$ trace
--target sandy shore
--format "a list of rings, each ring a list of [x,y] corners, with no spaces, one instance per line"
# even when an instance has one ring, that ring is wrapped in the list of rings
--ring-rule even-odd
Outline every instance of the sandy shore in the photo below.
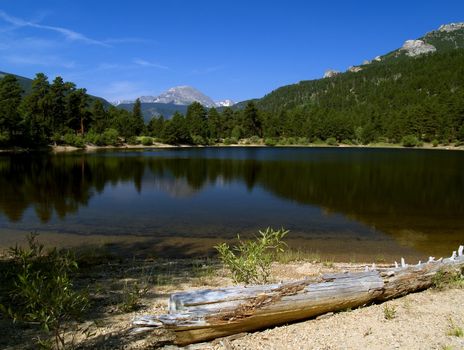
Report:
[[[464,349],[464,338],[451,335],[453,328],[464,327],[464,290],[457,285],[443,290],[432,289],[413,294],[381,304],[332,314],[292,324],[190,346],[186,349],[361,349]],[[76,337],[79,349],[147,349],[162,348],[166,350],[179,349],[175,346],[165,344],[169,339],[165,333],[157,331],[137,337],[130,332],[132,319],[139,314],[162,314],[167,312],[167,300],[172,292],[232,285],[229,274],[217,261],[184,259],[174,260],[128,260],[122,261],[89,255],[84,257],[90,266],[81,261],[81,273],[78,279],[78,285],[88,285],[92,291],[93,307],[84,324],[94,325],[91,337]],[[272,270],[272,280],[292,280],[345,270],[356,271],[364,269],[363,264],[300,261],[286,264],[274,263]],[[12,324],[0,319],[0,328],[9,336],[0,338],[0,349],[27,349],[36,333],[31,327],[14,328]],[[135,283],[146,289],[138,301],[139,307],[132,311],[121,311],[121,298],[129,286]],[[392,319],[385,319],[385,304],[396,311]]]
[[[161,143],[155,143],[149,146],[137,145],[131,145],[125,144],[121,146],[101,146],[87,145],[84,150],[90,152],[107,149],[111,150],[136,149],[153,149],[176,148],[192,148],[215,147],[254,147],[271,148],[263,144],[244,143],[228,145],[222,144],[218,144],[206,146],[198,145],[173,145]],[[323,144],[292,145],[277,145],[272,147],[276,148],[283,147],[295,147],[324,148],[328,147],[337,148],[356,148],[360,149],[367,148],[384,148],[407,149],[447,150],[464,150],[464,146],[446,146],[440,145],[434,148],[432,144],[425,144],[421,147],[411,148],[403,147],[397,144],[389,144],[385,143],[383,144],[355,145],[341,144],[337,146],[331,146]],[[79,151],[84,149],[68,146],[52,146],[52,151],[55,153]]]

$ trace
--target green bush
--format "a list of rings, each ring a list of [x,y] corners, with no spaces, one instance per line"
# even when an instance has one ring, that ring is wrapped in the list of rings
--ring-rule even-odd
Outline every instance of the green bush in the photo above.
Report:
[[[330,146],[338,146],[338,143],[336,139],[332,137],[326,139],[326,144]]]
[[[402,138],[402,142],[403,147],[415,147],[419,145],[420,143],[418,139],[415,135],[407,135]]]
[[[150,146],[153,145],[153,139],[150,137],[142,137],[141,140],[142,145],[146,146]]]
[[[101,135],[101,140],[102,144],[107,145],[111,145],[116,146],[120,144],[119,135],[118,131],[116,129],[110,128],[108,129],[106,129]]]
[[[309,142],[308,138],[304,137],[297,137],[296,140],[296,144],[301,145],[307,145]]]
[[[85,144],[84,139],[81,135],[77,135],[73,133],[68,133],[63,136],[63,140],[65,144],[71,146],[76,147],[83,148]]]
[[[249,142],[252,144],[261,144],[261,138],[259,138],[259,137],[255,135],[253,136],[250,138],[249,137]]]
[[[237,144],[238,142],[239,141],[235,138],[233,137],[228,138],[224,139],[224,144],[227,145]]]
[[[237,283],[243,282],[247,284],[254,283],[266,283],[270,275],[270,271],[271,265],[277,254],[283,252],[286,245],[283,239],[289,231],[282,229],[276,231],[268,227],[265,231],[259,231],[260,235],[253,240],[242,240],[237,235],[238,244],[232,247],[225,243],[220,244],[215,247],[223,264],[229,268],[232,274],[233,280]]]
[[[6,132],[0,132],[0,146],[7,146],[9,144],[10,140],[9,134]]]
[[[436,139],[432,140],[432,146],[434,147],[438,147],[439,143],[440,142]]]
[[[2,297],[1,312],[15,321],[25,322],[40,325],[42,330],[49,334],[51,333],[54,339],[53,343],[55,348],[65,349],[65,333],[69,331],[72,324],[80,319],[83,312],[87,309],[89,302],[85,293],[75,291],[70,275],[78,269],[77,263],[71,253],[54,249],[45,252],[43,245],[37,242],[36,235],[32,234],[28,238],[29,247],[24,249],[20,247],[10,248],[11,266],[2,273],[2,283],[5,287],[6,292]],[[39,345],[46,345],[44,341],[39,339]]]
[[[138,137],[134,136],[131,136],[126,138],[126,143],[130,145],[139,145],[141,142]]]
[[[85,135],[84,139],[85,143],[87,143],[95,145],[100,146],[104,145],[103,142],[101,135],[92,130]]]
[[[264,141],[265,145],[268,146],[272,147],[277,145],[277,140],[273,138],[266,138]]]
[[[198,145],[203,145],[207,144],[207,141],[202,136],[198,135],[194,135],[193,134],[192,139],[193,144]]]

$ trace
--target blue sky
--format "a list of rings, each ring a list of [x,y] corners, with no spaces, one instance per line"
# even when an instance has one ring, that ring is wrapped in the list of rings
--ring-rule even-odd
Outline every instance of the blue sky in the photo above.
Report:
[[[91,93],[112,100],[147,95],[156,95],[173,86],[190,84],[216,100],[230,98],[236,101],[262,96],[280,86],[300,81],[321,77],[326,69],[331,68],[340,70],[400,47],[405,40],[419,37],[444,23],[464,21],[464,1],[343,1],[184,1],[146,1],[28,0],[0,0],[0,70],[31,77],[37,72],[45,72],[52,80],[57,74],[86,88]]]

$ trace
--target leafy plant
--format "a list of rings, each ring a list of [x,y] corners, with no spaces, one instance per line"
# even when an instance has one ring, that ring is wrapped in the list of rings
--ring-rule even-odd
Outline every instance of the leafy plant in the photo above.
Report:
[[[153,139],[150,137],[142,137],[141,140],[142,145],[147,146],[153,145]]]
[[[460,338],[464,337],[464,329],[461,327],[457,326],[453,320],[451,318],[450,320],[449,329],[447,333],[447,335],[456,337],[460,337]]]
[[[332,137],[328,138],[326,141],[327,145],[332,146],[338,146],[338,143],[336,139]]]
[[[231,271],[233,280],[237,283],[243,282],[247,284],[254,283],[266,283],[270,275],[270,271],[271,265],[277,254],[284,251],[286,244],[283,239],[289,231],[282,229],[276,231],[270,228],[263,231],[259,230],[259,236],[256,236],[254,240],[242,240],[238,234],[237,238],[239,243],[231,248],[226,242],[215,246],[224,265],[228,267]]]
[[[124,312],[130,312],[136,310],[140,307],[140,301],[143,296],[147,294],[148,290],[148,286],[144,284],[140,284],[139,282],[135,281],[131,283],[126,281],[123,288],[122,292],[121,301],[118,306],[118,309]]]
[[[460,269],[462,270],[452,271],[440,270],[433,276],[432,281],[432,286],[435,288],[440,290],[448,288],[464,288],[464,269]]]
[[[390,320],[396,318],[396,307],[392,305],[390,306],[387,304],[385,304],[383,310],[384,314],[384,318],[387,320]]]
[[[407,135],[402,138],[402,142],[403,147],[413,147],[420,146],[420,144],[421,144],[416,136],[412,135]]]
[[[12,258],[12,265],[3,273],[2,280],[6,285],[6,292],[2,299],[0,310],[5,316],[9,317],[15,322],[23,322],[40,325],[41,329],[48,334],[52,333],[53,341],[45,341],[39,338],[37,343],[42,346],[51,346],[57,349],[65,349],[65,333],[70,330],[74,321],[79,321],[82,314],[90,304],[86,294],[74,290],[70,275],[78,269],[77,263],[71,253],[67,251],[59,251],[55,248],[46,252],[43,245],[36,241],[37,234],[31,234],[28,238],[28,248],[16,247],[10,249],[10,254]]]

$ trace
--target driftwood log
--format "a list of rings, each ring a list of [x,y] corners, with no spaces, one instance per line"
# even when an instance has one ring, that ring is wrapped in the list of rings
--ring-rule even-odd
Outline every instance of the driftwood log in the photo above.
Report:
[[[326,313],[383,301],[428,288],[433,284],[438,273],[445,275],[464,268],[463,246],[459,246],[458,253],[454,252],[450,258],[436,260],[431,256],[428,262],[408,266],[402,258],[400,266],[395,262],[395,267],[378,269],[373,265],[362,272],[345,273],[325,275],[320,278],[266,285],[242,286],[177,293],[170,295],[169,314],[137,316],[134,320],[134,331],[139,332],[149,331],[155,328],[163,328],[174,334],[175,344],[184,345],[209,340],[242,332],[252,331],[286,323],[306,319]]]

